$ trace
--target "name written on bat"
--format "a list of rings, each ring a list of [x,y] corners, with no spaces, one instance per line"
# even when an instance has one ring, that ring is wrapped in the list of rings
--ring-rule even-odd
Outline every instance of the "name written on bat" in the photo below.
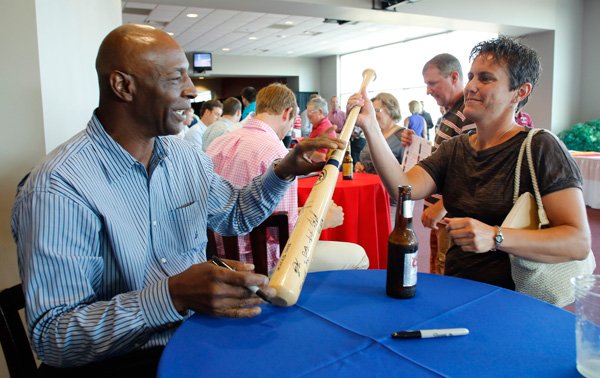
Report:
[[[300,276],[301,272],[300,273],[301,268],[300,263],[296,258],[294,258],[294,262],[292,264],[293,269],[295,273],[299,276]]]
[[[292,263],[293,270],[300,278],[307,273],[302,272],[302,267],[307,271],[310,264],[310,246],[316,237],[318,231],[322,227],[323,223],[311,209],[304,208],[303,212],[309,211],[307,219],[308,221],[308,226],[304,235],[304,239],[302,243],[301,254],[303,258],[299,261],[297,257],[293,257],[294,261]],[[280,261],[277,265],[275,271],[279,271],[281,267],[285,265],[285,261],[293,256],[289,256],[290,251],[295,250],[294,243],[290,240],[281,254]]]
[[[317,180],[314,185],[315,186],[319,185],[321,183],[326,179],[327,175],[327,170],[325,169],[323,169],[319,175],[318,179]]]

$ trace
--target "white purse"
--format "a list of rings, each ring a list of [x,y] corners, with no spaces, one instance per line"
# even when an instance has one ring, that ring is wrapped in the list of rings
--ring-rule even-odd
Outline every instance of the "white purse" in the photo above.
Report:
[[[582,274],[591,274],[596,266],[593,254],[591,250],[586,259],[579,261],[571,261],[560,263],[543,263],[530,260],[510,254],[512,276],[517,291],[537,298],[560,307],[570,304],[574,301],[573,291],[570,284],[570,278]],[[527,229],[538,229],[550,225],[542,203],[531,153],[531,141],[533,136],[542,129],[532,129],[521,146],[515,172],[514,191],[513,201],[514,205],[502,224],[502,228]],[[528,192],[519,195],[520,173],[524,152],[526,155],[535,197]]]

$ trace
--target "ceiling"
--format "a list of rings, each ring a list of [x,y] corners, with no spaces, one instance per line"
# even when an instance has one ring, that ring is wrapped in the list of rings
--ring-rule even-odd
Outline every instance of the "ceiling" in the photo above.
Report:
[[[284,57],[321,57],[347,53],[444,32],[447,30],[414,26],[407,26],[361,21],[344,22],[320,17],[298,16],[226,9],[219,9],[200,7],[159,4],[143,2],[122,1],[123,8],[123,23],[135,23],[148,24],[172,33],[174,37],[186,51],[207,51],[217,55]],[[198,17],[191,18],[187,15],[194,14]]]

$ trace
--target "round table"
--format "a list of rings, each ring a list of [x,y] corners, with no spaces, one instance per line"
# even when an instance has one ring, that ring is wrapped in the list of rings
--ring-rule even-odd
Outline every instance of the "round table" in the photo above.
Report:
[[[381,269],[387,267],[387,240],[391,230],[391,224],[389,206],[389,197],[379,177],[373,174],[359,173],[354,173],[354,180],[342,180],[342,174],[338,175],[338,180],[332,198],[335,203],[343,208],[344,214],[344,223],[339,227],[322,230],[320,240],[341,241],[356,243],[364,248],[369,258],[371,269]],[[298,198],[299,206],[303,206],[307,199],[318,177],[306,177],[298,180]]]
[[[309,377],[429,377],[577,377],[575,349],[575,317],[572,313],[520,293],[466,279],[419,273],[415,298],[403,300],[387,297],[385,293],[385,270],[364,270],[360,271],[334,271],[308,274],[298,304],[287,309],[264,304],[262,315],[247,319],[232,319],[195,315],[183,323],[166,346],[159,365],[158,377]],[[471,330],[466,336],[397,340],[391,338],[391,333],[399,330],[463,328]]]

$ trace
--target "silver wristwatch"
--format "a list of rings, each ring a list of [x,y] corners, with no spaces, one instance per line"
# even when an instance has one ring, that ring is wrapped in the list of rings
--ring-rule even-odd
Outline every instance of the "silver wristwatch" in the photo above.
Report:
[[[503,242],[504,238],[501,227],[499,226],[495,226],[496,228],[496,233],[494,237],[495,247],[491,250],[494,251],[495,251],[499,249],[502,242]]]

